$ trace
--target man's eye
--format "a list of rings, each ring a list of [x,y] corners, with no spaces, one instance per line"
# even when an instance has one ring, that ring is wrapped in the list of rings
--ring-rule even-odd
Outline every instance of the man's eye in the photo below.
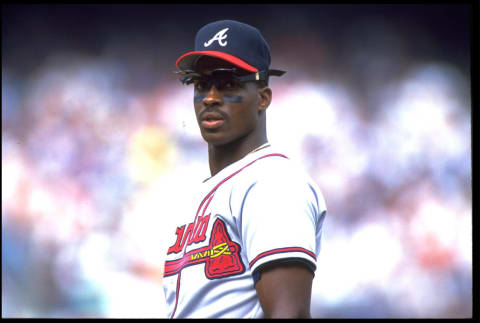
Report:
[[[233,80],[229,80],[221,83],[221,88],[227,90],[232,90],[238,88],[238,83]]]
[[[236,88],[237,84],[233,81],[229,81],[225,84],[225,88],[229,89],[232,88]]]
[[[208,89],[208,85],[206,81],[199,80],[195,82],[195,89],[199,91],[204,91]]]

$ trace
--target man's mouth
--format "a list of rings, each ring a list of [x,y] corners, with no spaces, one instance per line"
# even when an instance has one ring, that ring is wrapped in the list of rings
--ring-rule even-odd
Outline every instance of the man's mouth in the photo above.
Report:
[[[221,127],[219,126],[223,125],[224,121],[223,119],[207,119],[201,121],[201,125],[205,128],[213,129],[216,128]]]
[[[214,112],[208,112],[201,116],[201,122],[200,122],[202,127],[210,129],[214,129],[219,127],[222,126],[225,121],[223,117],[219,114]]]

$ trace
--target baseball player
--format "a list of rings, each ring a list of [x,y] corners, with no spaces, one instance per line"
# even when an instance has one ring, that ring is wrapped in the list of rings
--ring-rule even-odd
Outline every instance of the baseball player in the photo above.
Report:
[[[319,252],[323,221],[326,215],[325,201],[318,187],[302,169],[295,166],[288,156],[277,150],[268,142],[266,132],[266,110],[272,101],[272,91],[268,86],[269,76],[281,76],[286,72],[270,69],[270,47],[256,28],[237,21],[223,20],[207,24],[198,31],[195,41],[195,51],[184,54],[176,62],[181,81],[194,87],[194,108],[203,139],[207,142],[211,177],[200,183],[196,200],[188,200],[192,210],[186,214],[178,215],[178,225],[172,234],[164,268],[164,285],[168,317],[173,318],[283,318],[310,317],[311,288]],[[292,119],[296,115],[292,109]]]

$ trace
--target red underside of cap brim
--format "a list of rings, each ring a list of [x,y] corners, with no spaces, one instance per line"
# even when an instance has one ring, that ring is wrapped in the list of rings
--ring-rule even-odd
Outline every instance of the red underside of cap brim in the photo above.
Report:
[[[258,72],[258,69],[248,64],[244,61],[232,55],[223,52],[213,51],[198,51],[194,52],[190,52],[183,55],[176,61],[177,68],[181,69],[179,65],[181,61],[188,57],[191,58],[204,55],[207,56],[216,57],[224,60],[236,66],[248,71],[253,72]]]

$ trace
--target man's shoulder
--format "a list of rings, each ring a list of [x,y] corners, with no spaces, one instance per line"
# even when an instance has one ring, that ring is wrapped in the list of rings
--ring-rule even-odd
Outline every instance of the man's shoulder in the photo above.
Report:
[[[326,208],[321,189],[310,175],[302,163],[297,158],[291,158],[285,153],[278,153],[274,151],[265,151],[263,154],[255,156],[255,162],[242,171],[243,175],[238,177],[232,184],[230,196],[231,200],[241,204],[247,196],[261,196],[261,200],[281,199],[276,202],[298,201],[302,199],[310,201],[316,205],[322,210]]]
[[[299,185],[304,184],[315,184],[312,178],[308,173],[303,164],[294,158],[290,158],[289,153],[278,152],[274,150],[270,150],[258,156],[255,162],[246,171],[242,180],[253,184],[261,182],[265,184],[278,185],[282,185],[280,186],[295,184]]]

